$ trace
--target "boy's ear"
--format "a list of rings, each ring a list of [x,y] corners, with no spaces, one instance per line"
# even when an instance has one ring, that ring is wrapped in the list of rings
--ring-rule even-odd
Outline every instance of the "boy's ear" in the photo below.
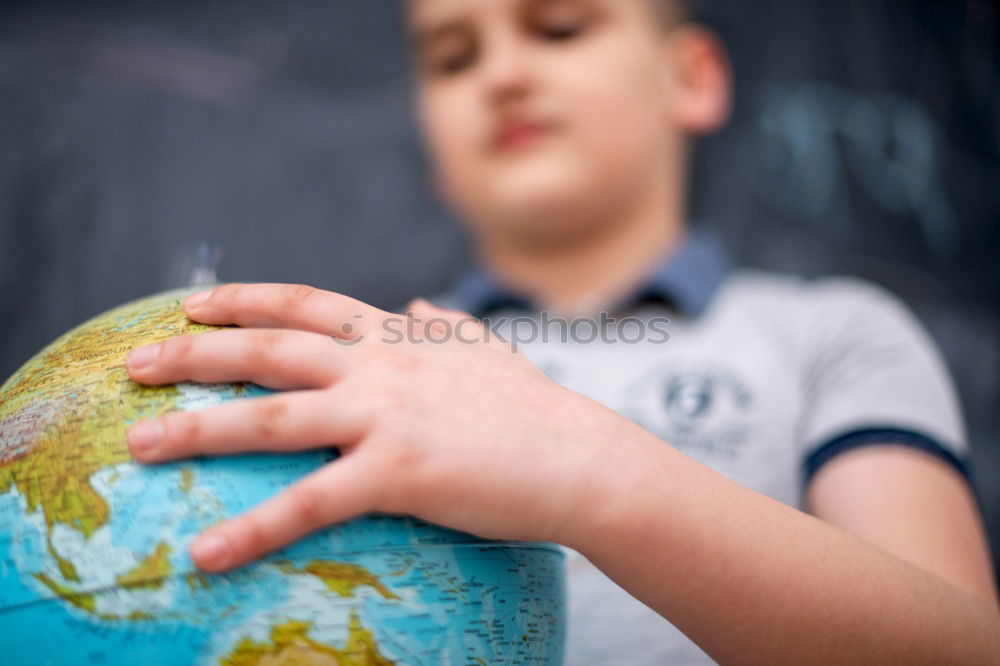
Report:
[[[670,65],[668,73],[671,98],[669,102],[669,113],[676,126],[684,132],[696,135],[710,132],[718,128],[726,122],[730,114],[732,87],[732,68],[726,51],[719,37],[709,29],[699,25],[681,25],[674,29],[665,47],[670,51],[668,59]]]

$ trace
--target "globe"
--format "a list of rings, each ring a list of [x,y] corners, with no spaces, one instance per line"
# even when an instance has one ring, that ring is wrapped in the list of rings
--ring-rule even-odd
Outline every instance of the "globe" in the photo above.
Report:
[[[214,328],[190,322],[181,309],[182,289],[134,301],[91,319],[44,348],[0,387],[0,663],[18,666],[219,664],[227,666],[437,664],[561,664],[565,628],[563,554],[554,544],[488,541],[404,516],[372,514],[320,531],[236,571],[215,576],[198,571],[188,556],[188,546],[199,530],[251,507],[336,457],[334,449],[288,455],[258,454],[189,460],[154,466],[137,464],[125,446],[125,428],[136,420],[175,410],[194,410],[236,399],[252,399],[270,392],[252,384],[144,386],[129,380],[123,362],[129,349],[176,335],[204,332]]]

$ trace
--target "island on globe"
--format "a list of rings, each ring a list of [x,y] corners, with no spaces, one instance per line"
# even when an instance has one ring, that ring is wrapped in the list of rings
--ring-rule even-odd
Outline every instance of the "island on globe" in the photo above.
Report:
[[[565,629],[563,555],[553,544],[488,541],[402,516],[369,515],[314,534],[249,566],[224,575],[203,574],[192,565],[187,548],[199,530],[253,506],[336,457],[332,449],[291,455],[260,454],[191,460],[156,466],[138,465],[125,446],[125,430],[133,421],[175,410],[191,410],[270,393],[252,384],[145,387],[129,380],[123,364],[128,350],[172,336],[212,330],[188,320],[179,305],[188,291],[174,291],[129,303],[86,322],[43,349],[0,387],[0,664],[11,666],[340,665],[561,664]]]

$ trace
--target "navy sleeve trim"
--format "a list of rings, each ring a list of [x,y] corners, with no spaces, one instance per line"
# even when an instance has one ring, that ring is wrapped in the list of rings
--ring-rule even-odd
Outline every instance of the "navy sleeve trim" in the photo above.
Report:
[[[901,445],[918,449],[926,452],[951,465],[966,479],[975,492],[971,460],[966,457],[959,457],[935,439],[919,432],[896,428],[865,428],[847,432],[832,439],[814,449],[804,462],[803,477],[803,488],[805,488],[819,469],[828,462],[840,454],[859,447],[875,445]]]

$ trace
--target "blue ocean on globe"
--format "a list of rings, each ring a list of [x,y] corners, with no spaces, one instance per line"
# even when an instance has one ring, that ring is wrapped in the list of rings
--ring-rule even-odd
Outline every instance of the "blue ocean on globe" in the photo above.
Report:
[[[229,666],[413,664],[561,664],[566,623],[563,554],[555,544],[488,541],[403,516],[369,515],[314,534],[249,566],[224,575],[207,575],[195,569],[186,551],[193,537],[204,528],[262,502],[305,475],[336,459],[334,449],[290,455],[255,454],[145,466],[133,461],[124,443],[125,428],[136,420],[170,411],[200,409],[234,399],[250,399],[270,392],[250,384],[143,387],[127,379],[123,361],[129,349],[172,336],[211,330],[187,320],[179,306],[187,291],[174,291],[129,303],[90,320],[47,346],[0,387],[0,665],[23,666],[219,664]]]

